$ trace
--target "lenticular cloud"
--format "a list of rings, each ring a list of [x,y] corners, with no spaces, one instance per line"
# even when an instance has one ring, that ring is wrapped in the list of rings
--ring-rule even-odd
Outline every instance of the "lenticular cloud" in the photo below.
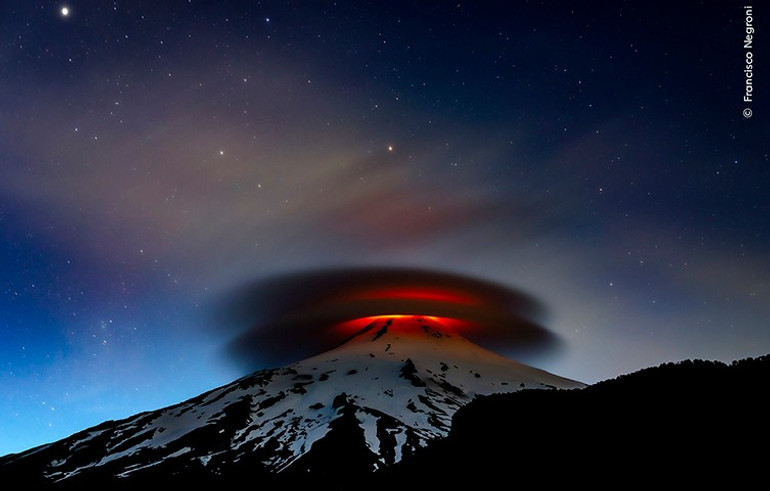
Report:
[[[528,294],[494,283],[444,272],[402,268],[355,268],[310,271],[283,275],[257,281],[239,288],[222,303],[216,324],[228,328],[233,339],[228,346],[228,352],[238,362],[250,369],[273,367],[311,356],[335,347],[346,340],[352,333],[339,329],[341,325],[357,325],[349,321],[383,315],[416,315],[441,317],[466,338],[490,349],[543,352],[558,345],[557,338],[540,324],[545,313],[543,305]]]

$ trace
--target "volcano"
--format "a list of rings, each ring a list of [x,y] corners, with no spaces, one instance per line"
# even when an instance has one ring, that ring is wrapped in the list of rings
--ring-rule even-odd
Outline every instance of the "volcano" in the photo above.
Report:
[[[102,482],[151,482],[153,476],[225,476],[235,468],[266,476],[287,475],[333,475],[341,465],[346,473],[370,473],[398,462],[448,434],[454,413],[479,395],[520,391],[524,389],[581,389],[584,384],[502,357],[471,342],[452,329],[452,321],[438,317],[402,315],[363,318],[340,328],[355,330],[342,345],[318,355],[277,369],[262,370],[184,402],[117,421],[109,421],[59,441],[0,459],[0,474],[39,476],[42,484],[68,484]]]

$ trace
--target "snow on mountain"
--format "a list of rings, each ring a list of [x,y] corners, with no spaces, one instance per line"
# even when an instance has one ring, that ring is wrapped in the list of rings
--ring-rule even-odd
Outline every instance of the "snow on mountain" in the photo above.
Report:
[[[12,457],[11,461],[42,452],[49,463],[44,471],[48,479],[57,481],[94,470],[122,477],[157,466],[181,469],[199,465],[215,473],[242,459],[255,460],[276,473],[295,465],[345,417],[363,434],[373,470],[400,461],[404,455],[448,434],[453,413],[478,395],[532,388],[579,388],[585,385],[508,359],[480,347],[450,330],[438,318],[409,316],[379,316],[340,347],[282,368],[259,371],[182,403],[115,422],[107,422],[60,441]]]

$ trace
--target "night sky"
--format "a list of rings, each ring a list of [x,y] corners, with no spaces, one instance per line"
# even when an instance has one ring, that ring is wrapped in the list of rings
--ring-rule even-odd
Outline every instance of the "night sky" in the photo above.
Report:
[[[727,361],[770,353],[770,180],[768,108],[770,61],[769,12],[758,7],[750,19],[759,31],[751,49],[744,48],[747,4],[734,2],[452,2],[60,1],[5,0],[0,3],[0,455],[55,440],[98,423],[175,403],[246,374],[227,352],[233,331],[217,326],[217,307],[243,285],[324,268],[414,268],[470,278],[523,291],[544,307],[542,323],[562,343],[560,348],[521,361],[588,384],[668,361],[697,358]],[[753,54],[752,101],[744,103],[746,51]]]

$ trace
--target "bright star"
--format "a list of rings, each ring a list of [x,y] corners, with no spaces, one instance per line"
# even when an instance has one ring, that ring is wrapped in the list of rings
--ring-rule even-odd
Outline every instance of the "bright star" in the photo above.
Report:
[[[63,17],[68,17],[70,12],[68,7],[65,6],[61,8],[60,12]]]

